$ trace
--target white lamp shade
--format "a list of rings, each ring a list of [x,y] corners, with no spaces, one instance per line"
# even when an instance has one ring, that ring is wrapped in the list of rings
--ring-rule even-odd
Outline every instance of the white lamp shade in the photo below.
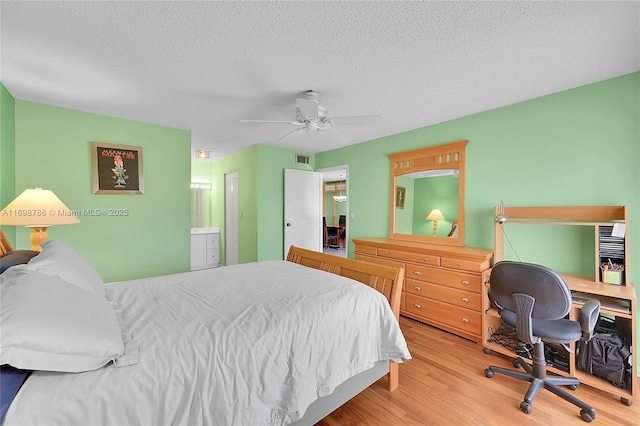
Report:
[[[439,209],[434,209],[427,215],[426,220],[437,221],[445,220],[444,216],[443,215]]]
[[[45,227],[53,225],[80,223],[78,217],[50,190],[46,190],[39,188],[27,189],[15,199],[0,212],[0,225],[10,225],[36,227]]]

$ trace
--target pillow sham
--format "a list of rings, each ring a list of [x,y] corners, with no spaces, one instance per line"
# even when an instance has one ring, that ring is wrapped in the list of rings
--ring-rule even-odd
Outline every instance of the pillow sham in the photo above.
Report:
[[[6,254],[0,257],[0,274],[4,273],[7,269],[13,266],[20,264],[27,264],[30,260],[30,259],[39,254],[39,252],[31,250],[16,250],[5,253]]]
[[[8,364],[18,369],[66,372],[78,372],[98,369],[124,353],[124,346],[121,330],[112,305],[104,298],[70,283],[59,277],[32,270],[26,265],[18,265],[7,270],[2,276],[2,283],[0,287],[0,302],[2,306],[0,313],[0,364]]]
[[[31,259],[28,264],[31,269],[36,270],[45,274],[58,276],[68,282],[106,298],[106,294],[104,282],[95,269],[78,253],[70,247],[61,242],[49,240],[41,245],[42,249],[41,253],[37,256]]]

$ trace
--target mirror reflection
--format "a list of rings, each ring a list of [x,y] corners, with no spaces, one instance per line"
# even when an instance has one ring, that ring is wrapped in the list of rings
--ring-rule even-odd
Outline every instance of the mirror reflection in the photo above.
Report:
[[[191,183],[191,228],[199,228],[211,226],[210,220],[211,214],[210,208],[211,202],[211,184],[205,183]]]
[[[404,195],[404,205],[396,202],[395,227],[395,233],[429,236],[446,237],[455,236],[458,219],[458,204],[459,174],[457,169],[440,170],[440,174],[427,177],[421,172],[404,175],[396,177],[396,187],[405,188],[396,195],[399,202]]]
[[[392,186],[391,185],[390,238],[411,241],[457,246],[464,246],[464,201],[465,149],[468,139],[409,151],[390,154]]]

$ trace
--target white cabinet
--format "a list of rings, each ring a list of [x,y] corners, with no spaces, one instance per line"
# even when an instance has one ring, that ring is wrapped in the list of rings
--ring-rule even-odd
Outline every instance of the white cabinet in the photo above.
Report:
[[[192,228],[191,233],[191,270],[197,270],[218,267],[220,262],[220,236],[218,228]]]

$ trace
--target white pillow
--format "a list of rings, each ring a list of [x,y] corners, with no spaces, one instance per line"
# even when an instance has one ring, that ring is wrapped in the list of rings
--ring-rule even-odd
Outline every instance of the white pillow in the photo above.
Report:
[[[106,299],[68,282],[59,277],[32,270],[26,265],[19,265],[11,268],[0,276],[0,302],[2,306],[0,313],[0,364],[9,364],[18,369],[69,372],[78,372],[98,369],[124,353],[124,345],[121,330],[112,306]]]
[[[31,259],[28,264],[31,269],[36,270],[45,274],[58,276],[69,282],[89,291],[95,292],[103,297],[106,297],[105,287],[104,282],[97,272],[83,257],[70,247],[58,241],[49,240],[41,245],[42,249],[41,253]]]

